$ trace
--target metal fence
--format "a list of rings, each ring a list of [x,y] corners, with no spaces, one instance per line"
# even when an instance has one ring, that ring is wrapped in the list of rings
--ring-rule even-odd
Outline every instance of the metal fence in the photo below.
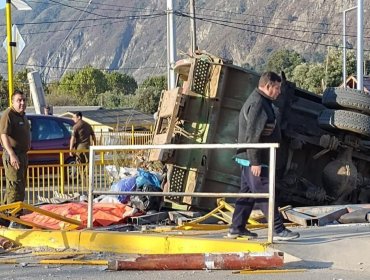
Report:
[[[156,145],[137,145],[103,146],[94,146],[90,147],[89,158],[90,158],[89,167],[89,179],[88,204],[88,215],[87,228],[93,228],[93,199],[94,195],[136,195],[159,196],[182,196],[201,197],[232,198],[250,197],[257,198],[267,198],[269,203],[268,228],[268,242],[272,243],[273,239],[273,231],[275,191],[275,177],[276,149],[280,145],[272,143],[271,144],[265,143],[263,144],[178,144]],[[269,193],[211,193],[167,192],[139,192],[135,191],[125,192],[117,192],[96,190],[95,186],[96,182],[96,166],[94,163],[99,154],[111,151],[135,151],[140,150],[163,149],[169,150],[184,149],[237,149],[239,148],[251,148],[264,149],[268,148],[270,152],[269,171]]]
[[[56,159],[53,164],[29,164],[27,174],[27,181],[25,201],[30,204],[38,203],[38,197],[48,198],[52,198],[55,192],[63,194],[72,194],[76,193],[83,194],[87,194],[89,181],[88,170],[88,164],[83,164],[73,161],[71,163],[68,159],[69,155],[69,150],[42,150],[34,151],[28,153],[29,157],[33,157],[35,159],[43,157],[47,155]],[[130,158],[134,158],[133,153],[124,157],[112,151],[111,153],[101,153],[96,157],[95,166],[96,173],[94,179],[95,187],[100,190],[108,190],[113,180],[106,170],[107,165],[119,165],[126,164],[131,165],[133,164]],[[117,144],[121,145],[126,144],[133,145],[150,144],[152,139],[152,133],[149,131],[132,131],[128,132],[103,132],[97,134],[98,143],[103,143],[107,145]],[[2,164],[0,164],[0,204],[4,204],[4,198],[6,186],[5,174],[4,169]],[[88,150],[73,151],[76,152],[88,152]],[[2,151],[0,151],[0,156],[2,156]]]

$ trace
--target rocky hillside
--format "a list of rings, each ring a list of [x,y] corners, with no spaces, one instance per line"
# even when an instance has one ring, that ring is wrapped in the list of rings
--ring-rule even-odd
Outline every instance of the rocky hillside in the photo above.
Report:
[[[166,73],[166,0],[127,0],[123,1],[109,0],[94,1],[87,5],[88,0],[73,1],[61,0],[50,0],[46,1],[29,1],[33,11],[13,11],[13,21],[18,27],[26,42],[26,47],[17,61],[16,69],[32,67],[42,70],[49,80],[57,80],[67,71],[72,71],[87,65],[102,69],[118,70],[133,75],[139,82],[149,75],[158,75]],[[199,48],[232,60],[239,65],[261,66],[272,52],[281,48],[294,49],[310,60],[321,60],[329,46],[342,45],[342,10],[355,6],[357,1],[353,0],[235,0],[231,1],[223,0],[196,0],[197,36]],[[189,8],[187,0],[176,0],[176,18],[178,57],[187,52],[190,46],[189,23]],[[348,34],[356,32],[355,11],[348,13]],[[3,50],[0,54],[1,75],[6,75],[6,55]],[[5,24],[2,16],[0,24],[4,27],[0,35],[5,40]],[[347,40],[355,46],[356,40],[353,36]],[[370,49],[368,44],[365,39],[365,49]],[[370,26],[369,22],[365,19],[365,25]],[[370,32],[366,29],[365,35]]]

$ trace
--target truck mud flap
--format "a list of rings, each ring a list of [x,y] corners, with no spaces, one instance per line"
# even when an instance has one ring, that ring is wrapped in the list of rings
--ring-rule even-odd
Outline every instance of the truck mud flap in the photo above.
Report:
[[[346,88],[327,88],[323,94],[322,100],[322,104],[328,108],[335,109],[339,109],[346,108],[359,111],[370,115],[370,95],[364,91],[354,89]]]
[[[322,111],[319,116],[318,119],[319,126],[324,129],[330,130],[332,131],[336,129],[352,132],[363,136],[370,137],[370,116],[355,112],[342,110],[331,110],[327,109]]]

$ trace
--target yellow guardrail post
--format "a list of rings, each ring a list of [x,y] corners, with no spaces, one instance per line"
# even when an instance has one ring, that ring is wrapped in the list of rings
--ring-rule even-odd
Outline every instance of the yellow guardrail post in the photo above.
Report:
[[[64,153],[62,152],[60,152],[60,192],[63,193],[64,193],[64,176],[65,178],[64,171]]]
[[[131,144],[134,145],[135,143],[135,136],[134,131],[134,127],[132,124],[132,139]]]

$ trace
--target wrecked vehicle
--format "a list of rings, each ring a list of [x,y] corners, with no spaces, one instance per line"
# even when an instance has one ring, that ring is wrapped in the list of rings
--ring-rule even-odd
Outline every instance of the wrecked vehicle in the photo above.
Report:
[[[282,93],[275,103],[280,112],[279,120],[282,130],[283,140],[277,152],[276,193],[280,205],[290,204],[294,206],[299,206],[359,203],[368,203],[370,199],[370,115],[370,96],[363,92],[341,88],[328,88],[322,96],[297,88],[294,83],[287,81],[283,74]],[[204,52],[199,52],[192,57],[178,61],[174,69],[178,75],[178,88],[162,92],[154,133],[153,144],[228,143],[237,143],[239,111],[246,99],[257,85],[259,78],[259,74],[234,65],[230,62]],[[164,191],[179,192],[239,192],[240,172],[239,166],[231,159],[236,151],[229,149],[195,150],[151,150],[149,158],[152,162],[158,160],[166,164],[167,170],[167,182],[164,187]],[[216,199],[204,198],[178,197],[170,198],[173,202],[203,208],[213,208]]]

